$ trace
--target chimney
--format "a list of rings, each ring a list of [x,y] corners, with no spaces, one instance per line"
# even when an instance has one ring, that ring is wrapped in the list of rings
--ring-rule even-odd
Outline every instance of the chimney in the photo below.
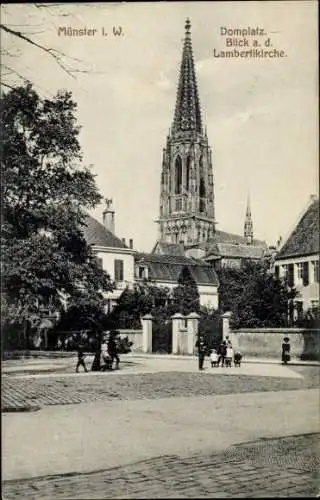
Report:
[[[122,238],[122,242],[125,246],[126,245],[126,241],[125,238]]]
[[[106,207],[103,212],[103,223],[106,229],[107,229],[113,233],[115,232],[115,213],[112,206],[114,200],[110,199],[106,199],[108,198],[105,199]]]
[[[133,249],[133,239],[129,239],[129,248],[132,249]]]

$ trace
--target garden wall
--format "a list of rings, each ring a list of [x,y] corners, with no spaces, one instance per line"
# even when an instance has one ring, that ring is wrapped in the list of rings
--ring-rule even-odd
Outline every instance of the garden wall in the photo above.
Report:
[[[275,329],[265,328],[267,329],[260,328],[258,329],[249,329],[229,330],[229,336],[235,349],[239,349],[245,357],[260,357],[281,358],[282,346],[283,339],[286,335],[290,340],[292,358],[310,360],[320,360],[320,331],[294,328],[279,328]]]

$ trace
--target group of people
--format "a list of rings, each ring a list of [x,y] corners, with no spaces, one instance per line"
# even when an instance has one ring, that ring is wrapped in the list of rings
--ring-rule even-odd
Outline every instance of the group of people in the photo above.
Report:
[[[210,357],[211,367],[217,367],[222,366],[231,367],[233,361],[235,367],[240,367],[242,358],[242,354],[238,351],[234,352],[230,339],[226,339],[221,342],[217,349],[214,348],[210,350]],[[197,341],[196,346],[198,348],[199,356],[199,369],[203,371],[203,366],[205,357],[208,352],[206,344],[202,335],[200,335]]]
[[[101,346],[96,354],[95,358],[93,362],[92,370],[101,369],[104,371],[107,370],[112,370],[115,361],[115,369],[119,369],[120,359],[119,355],[120,333],[117,331],[113,330],[104,335],[103,340]],[[76,367],[76,372],[78,373],[81,366],[85,372],[88,372],[85,361],[85,356],[83,343],[81,341],[78,345],[77,351],[78,355],[78,359]]]
[[[234,352],[232,345],[230,340],[224,340],[217,349],[212,349],[210,355],[211,367],[217,367],[222,366],[231,367],[233,361],[235,367],[240,367],[242,358],[242,354],[238,351]]]

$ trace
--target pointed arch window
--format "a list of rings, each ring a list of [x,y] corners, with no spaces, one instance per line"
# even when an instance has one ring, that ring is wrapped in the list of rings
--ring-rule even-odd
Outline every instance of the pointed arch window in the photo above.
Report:
[[[199,194],[200,200],[199,209],[200,213],[206,212],[205,211],[205,198],[206,194],[205,183],[203,177],[200,178]]]
[[[188,191],[189,191],[190,174],[191,172],[191,160],[190,156],[187,156],[186,163],[186,175],[185,180],[186,178],[185,186],[185,190]]]
[[[181,157],[178,155],[175,162],[175,194],[181,194],[182,190],[182,164]]]

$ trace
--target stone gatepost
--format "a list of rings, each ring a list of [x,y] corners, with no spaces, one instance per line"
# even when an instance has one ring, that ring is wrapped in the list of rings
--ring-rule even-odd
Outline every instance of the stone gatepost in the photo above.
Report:
[[[142,349],[144,353],[152,353],[152,322],[153,318],[151,314],[146,314],[146,315],[142,317]]]
[[[200,317],[197,313],[193,312],[194,313],[190,313],[187,317],[188,339],[187,351],[188,355],[194,355],[195,353],[195,346],[197,339],[198,335],[199,321]]]
[[[222,325],[223,333],[223,340],[230,340],[231,343],[234,351],[239,349],[239,339],[236,333],[236,331],[231,329],[230,326],[230,320],[232,316],[232,312],[227,312],[222,315],[222,319],[223,323]]]
[[[176,313],[171,317],[172,321],[172,354],[180,354],[181,348],[180,344],[181,344],[180,332],[182,328],[182,322],[183,322],[185,318],[182,314],[178,313]]]
[[[227,340],[229,339],[232,341],[230,337],[231,333],[230,326],[230,319],[232,315],[232,313],[228,311],[229,312],[225,312],[222,316],[222,332],[223,340]]]

